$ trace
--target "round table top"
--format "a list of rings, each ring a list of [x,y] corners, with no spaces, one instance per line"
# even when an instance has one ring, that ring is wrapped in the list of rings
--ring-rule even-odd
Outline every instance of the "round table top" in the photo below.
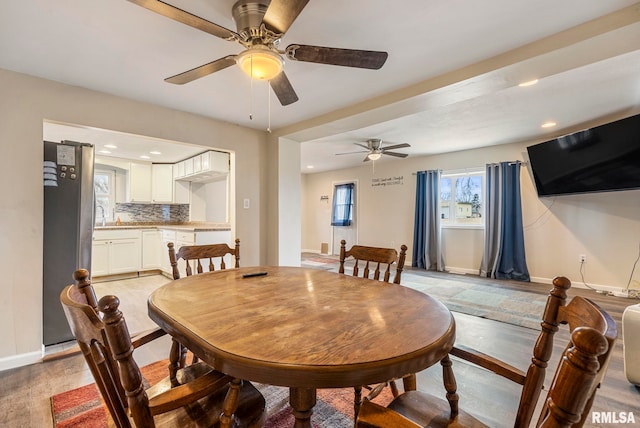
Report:
[[[161,287],[151,294],[148,303],[150,317],[202,359],[221,371],[239,378],[275,385],[315,388],[355,386],[380,382],[417,372],[438,362],[450,351],[455,339],[455,321],[449,310],[441,303],[428,295],[403,286],[321,270],[296,267],[250,267],[199,274],[177,280]],[[243,278],[243,274],[266,271],[266,275]]]

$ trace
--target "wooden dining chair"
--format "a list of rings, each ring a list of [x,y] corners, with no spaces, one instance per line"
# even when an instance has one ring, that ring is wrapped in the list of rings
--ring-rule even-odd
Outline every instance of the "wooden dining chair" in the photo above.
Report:
[[[227,268],[224,258],[227,255],[231,255],[235,258],[234,268],[240,268],[240,240],[235,238],[235,248],[231,248],[225,243],[204,245],[182,246],[176,251],[173,243],[169,241],[168,245],[169,257],[172,268],[172,274],[174,279],[181,278],[178,264],[180,260],[184,260],[184,272],[186,276],[190,276],[195,273],[203,273],[204,269],[203,264],[209,269],[206,271],[213,271]],[[214,261],[218,263],[218,267],[216,268]]]
[[[561,357],[537,423],[536,427],[579,427],[584,424],[595,397],[595,393],[605,374],[617,336],[617,326],[609,315],[590,300],[576,296],[566,305],[566,292],[572,284],[566,277],[558,277],[553,280],[554,287],[548,298],[541,325],[541,332],[534,347],[532,362],[526,373],[501,361],[467,347],[456,345],[449,354],[522,385],[522,392],[513,427],[529,427],[543,386],[547,364],[552,354],[554,336],[560,324],[567,324],[570,332],[570,340]],[[364,399],[356,422],[358,428],[406,427],[486,427],[484,423],[458,407],[457,386],[451,365],[442,365],[448,401],[420,391],[410,391],[400,394],[386,408]]]
[[[401,276],[404,266],[406,256],[407,246],[402,244],[399,256],[395,249],[357,245],[352,246],[349,250],[346,250],[346,240],[341,240],[339,273],[345,273],[345,260],[349,258],[354,258],[354,264],[352,272],[353,276],[357,276],[379,280],[386,282],[390,282],[391,268],[395,263],[395,273],[393,283],[400,284]],[[361,261],[364,266],[359,266]]]
[[[235,258],[234,268],[240,268],[240,240],[235,238],[235,248],[231,248],[225,243],[215,244],[184,246],[180,247],[176,253],[174,243],[171,242],[167,243],[170,263],[172,267],[172,275],[174,280],[181,279],[180,268],[182,268],[186,276],[190,276],[194,274],[199,274],[204,272],[203,262],[207,268],[207,272],[214,271],[218,269],[223,270],[227,268],[224,258],[227,255],[231,255]],[[187,349],[175,340],[172,346],[172,352],[179,352],[181,356],[180,361],[181,368],[186,364]],[[194,355],[192,361],[193,364],[198,361],[198,357]],[[214,262],[218,263],[217,269]]]
[[[69,324],[88,365],[115,425],[120,428],[141,427],[209,427],[228,426],[261,427],[265,419],[265,401],[263,396],[251,383],[238,380],[214,370],[202,362],[176,370],[169,376],[146,389],[141,372],[133,357],[133,350],[164,335],[164,331],[157,329],[134,342],[129,334],[123,314],[119,309],[119,299],[114,296],[106,296],[96,302],[87,270],[81,269],[74,273],[75,284],[66,286],[59,297]],[[176,357],[170,366],[176,367]]]
[[[353,245],[348,251],[346,248],[346,241],[341,239],[339,273],[345,274],[345,262],[349,259],[354,258],[354,264],[352,270],[352,275],[358,277],[368,278],[389,283],[393,265],[395,265],[395,271],[393,283],[400,284],[401,276],[404,266],[406,256],[407,246],[401,245],[399,256],[395,249],[369,246]],[[391,389],[394,396],[398,396],[399,392],[394,379],[387,382],[374,386],[367,385],[354,388],[354,418],[357,416],[362,398],[362,389],[364,388],[370,391],[375,395],[379,394],[384,387],[388,385]],[[416,389],[416,382],[415,373],[404,378],[403,379],[405,390],[412,389]]]

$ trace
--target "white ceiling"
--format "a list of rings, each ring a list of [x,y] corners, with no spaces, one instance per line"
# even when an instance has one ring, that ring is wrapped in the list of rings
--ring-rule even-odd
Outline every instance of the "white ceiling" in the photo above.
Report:
[[[415,156],[554,136],[589,121],[615,113],[636,111],[640,105],[640,3],[627,0],[541,0],[535,1],[489,0],[479,3],[472,0],[405,0],[395,7],[389,1],[310,1],[282,40],[281,48],[293,43],[388,51],[388,62],[378,71],[287,61],[284,69],[301,100],[285,108],[271,95],[263,81],[252,84],[235,66],[182,86],[165,83],[162,79],[241,50],[241,46],[176,22],[124,0],[3,0],[0,4],[0,67],[264,130],[270,125],[274,132],[302,142],[301,168],[307,173],[362,164],[363,154],[334,156],[338,153],[357,150],[353,143],[376,137],[392,143],[411,143],[411,148],[401,150]],[[235,0],[169,0],[171,4],[235,31],[230,10]],[[91,138],[96,144],[104,138],[86,134],[88,129],[65,130],[54,124],[44,138],[58,140],[58,131],[69,132],[65,139]],[[122,147],[133,142],[148,151],[164,142],[156,140],[144,145],[132,137],[113,132]],[[522,89],[516,84],[534,77],[541,79],[537,85]],[[613,20],[598,17],[635,4]],[[543,131],[539,125],[548,119],[558,123],[558,127]],[[314,170],[304,170],[313,160]],[[569,30],[586,22],[580,30]]]

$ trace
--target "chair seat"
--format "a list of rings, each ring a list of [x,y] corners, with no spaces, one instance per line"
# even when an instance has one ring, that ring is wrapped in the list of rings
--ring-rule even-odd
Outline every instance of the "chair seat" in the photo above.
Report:
[[[198,427],[218,427],[221,413],[222,415],[224,398],[229,388],[227,386],[206,397],[179,409],[166,413],[162,413],[154,416],[156,427],[179,427],[183,428]],[[234,420],[233,427],[244,427],[253,428],[261,427],[265,421],[265,400],[261,393],[249,382],[244,382],[239,392],[238,407],[234,414]],[[197,381],[196,379],[201,379],[208,382],[214,382],[216,377],[222,380],[230,377],[211,369],[207,364],[200,362],[181,369],[177,372],[177,378],[180,384]],[[171,378],[167,377],[149,387],[146,391],[151,404],[154,398],[170,390],[171,386]]]
[[[223,410],[222,406],[225,394],[228,388],[224,388],[204,398],[172,412],[156,415],[154,419],[156,427],[172,427],[189,428],[216,427],[220,426],[220,416]],[[231,426],[237,428],[241,427],[254,428],[262,427],[266,421],[265,403],[264,398],[258,390],[249,382],[244,382],[239,395],[238,406],[233,415],[234,420]]]
[[[420,391],[408,391],[396,397],[387,407],[403,415],[423,427],[445,427],[486,428],[489,427],[484,424],[471,415],[460,409],[456,418],[450,420],[451,409],[448,401]]]

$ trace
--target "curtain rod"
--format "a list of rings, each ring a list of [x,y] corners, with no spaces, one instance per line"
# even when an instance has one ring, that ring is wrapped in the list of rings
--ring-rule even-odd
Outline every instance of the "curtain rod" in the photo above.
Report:
[[[528,162],[524,161],[511,161],[507,163],[510,165],[514,165],[518,163],[519,163],[523,166],[527,167],[528,166]],[[487,165],[498,165],[501,163],[491,163]],[[417,175],[417,172],[413,172],[412,175]],[[462,168],[465,169],[474,169],[472,168]],[[478,167],[476,168],[480,168],[482,167]]]

